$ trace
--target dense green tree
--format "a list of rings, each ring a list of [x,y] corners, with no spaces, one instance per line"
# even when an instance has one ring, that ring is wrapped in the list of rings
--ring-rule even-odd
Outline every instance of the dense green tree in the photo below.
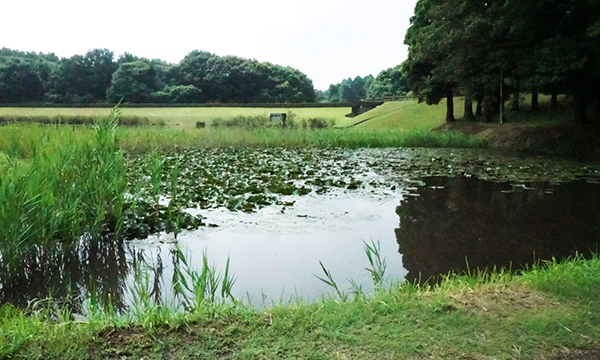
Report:
[[[43,98],[44,90],[43,85],[31,62],[23,59],[10,57],[10,59],[6,59],[0,63],[0,102],[5,103],[19,103],[39,101]]]
[[[329,88],[324,95],[331,102],[355,102],[367,98],[367,92],[374,80],[373,75],[369,75],[364,78],[358,76],[353,79],[349,78],[343,80],[337,84],[331,84]]]
[[[183,85],[171,86],[167,85],[162,91],[154,92],[150,94],[150,98],[151,102],[156,103],[198,103],[202,95],[202,91],[193,85]]]
[[[151,94],[155,92],[160,88],[157,82],[156,70],[148,59],[141,59],[137,61],[122,63],[113,76],[110,88],[107,91],[107,99],[111,102],[117,102],[122,99],[127,102],[149,102],[151,99]]]
[[[100,102],[105,101],[106,90],[110,85],[113,74],[117,68],[117,64],[114,60],[114,54],[108,50],[104,49],[95,49],[89,51],[84,55],[75,55],[69,58],[63,58],[53,67],[53,71],[50,77],[50,85],[48,90],[47,99],[58,102],[75,103],[79,103]]]
[[[393,97],[404,96],[410,90],[407,79],[403,71],[401,65],[381,71],[373,81],[368,85],[367,96],[369,98],[380,98],[388,96],[395,96]]]
[[[126,53],[115,62],[113,53],[105,49],[92,50],[83,55],[76,55],[69,58],[58,58],[54,54],[28,53],[2,48],[0,52],[4,83],[16,84],[19,80],[31,82],[35,80],[37,85],[25,93],[21,90],[10,93],[6,91],[4,102],[10,97],[12,101],[27,102],[47,101],[53,103],[85,103],[109,101],[117,101],[123,98],[130,102],[182,102],[189,103],[210,102],[237,103],[260,102],[316,102],[316,96],[312,82],[306,75],[296,69],[232,56],[222,57],[202,51],[192,51],[179,64],[173,65],[157,59],[149,60]]]
[[[518,96],[521,91],[529,91],[533,94],[532,109],[537,109],[537,93],[542,92],[552,94],[554,107],[559,93],[569,94],[574,98],[576,106],[575,117],[580,123],[590,123],[590,118],[587,105],[598,97],[600,79],[598,61],[599,56],[598,41],[600,14],[600,2],[593,0],[514,1],[504,0],[481,1],[469,0],[419,0],[404,42],[409,46],[409,57],[403,67],[411,88],[418,97],[430,104],[437,103],[445,94],[450,103],[451,91],[465,94],[467,118],[472,110],[471,99],[478,99],[478,109],[482,107],[484,117],[487,121],[502,107],[510,92],[514,93],[513,108],[519,109]],[[449,106],[447,119],[452,120]],[[502,87],[503,97],[499,96]]]

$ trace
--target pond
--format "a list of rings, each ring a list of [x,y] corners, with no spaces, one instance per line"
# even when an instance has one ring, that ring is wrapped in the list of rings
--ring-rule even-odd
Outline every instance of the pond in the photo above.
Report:
[[[210,184],[220,184],[219,172],[227,167],[226,177],[237,182],[252,181],[260,188],[265,175],[251,168],[270,169],[272,176],[283,177],[282,183],[309,191],[289,195],[267,190],[265,195],[272,201],[244,210],[226,205],[230,202],[225,195],[214,195],[221,204],[213,205],[199,202],[185,211],[193,215],[202,215],[211,226],[180,232],[177,237],[163,232],[130,241],[99,241],[83,237],[73,246],[52,250],[30,259],[23,259],[21,270],[9,276],[0,273],[0,302],[25,306],[30,300],[49,297],[75,303],[92,293],[101,301],[110,301],[115,308],[125,310],[131,302],[134,268],[141,263],[150,270],[148,279],[155,299],[172,298],[172,282],[177,264],[175,249],[182,249],[194,266],[201,266],[203,254],[223,272],[227,259],[236,278],[232,294],[239,300],[262,306],[297,298],[307,301],[332,293],[332,289],[315,276],[323,276],[322,261],[344,292],[350,292],[358,283],[367,294],[372,291],[373,282],[366,268],[370,266],[364,248],[366,243],[378,244],[387,263],[386,281],[437,281],[443,274],[498,268],[520,269],[538,261],[571,256],[576,252],[588,255],[597,249],[600,238],[600,186],[598,166],[556,159],[516,157],[479,151],[436,149],[368,149],[363,150],[276,151],[261,155],[238,152],[218,155],[224,160],[202,168],[204,176],[217,179]],[[207,155],[195,150],[189,163],[196,167]],[[181,192],[194,193],[193,188],[182,187]],[[292,178],[284,169],[296,169]],[[191,171],[184,160],[183,173]]]

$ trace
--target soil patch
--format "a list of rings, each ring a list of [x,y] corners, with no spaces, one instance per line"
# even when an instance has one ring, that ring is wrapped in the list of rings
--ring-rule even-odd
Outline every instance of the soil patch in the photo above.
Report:
[[[558,360],[600,360],[600,350],[590,350],[572,349],[563,348],[555,350],[552,354],[546,357],[541,357],[535,358],[539,360],[545,359]]]
[[[533,310],[558,305],[552,298],[547,295],[530,290],[523,286],[503,286],[493,285],[466,292],[449,296],[455,301],[458,308],[479,313],[484,313],[497,314],[501,316],[507,316],[510,314],[514,314],[517,309],[522,310]]]

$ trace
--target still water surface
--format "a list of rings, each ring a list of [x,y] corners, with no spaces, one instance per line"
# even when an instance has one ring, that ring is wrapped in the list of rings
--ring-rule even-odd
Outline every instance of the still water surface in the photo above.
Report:
[[[537,260],[568,257],[576,252],[587,254],[598,249],[600,238],[600,186],[594,178],[555,185],[547,182],[527,183],[500,183],[465,177],[428,177],[404,188],[359,192],[342,191],[321,195],[313,194],[302,197],[287,196],[284,200],[294,205],[273,205],[249,214],[219,209],[200,212],[219,226],[181,233],[176,242],[200,267],[203,251],[221,272],[228,257],[237,280],[232,291],[235,297],[262,306],[296,297],[309,300],[332,292],[313,275],[322,276],[319,261],[324,263],[344,290],[350,291],[348,278],[362,284],[365,291],[370,291],[372,283],[365,268],[368,264],[363,242],[378,241],[388,265],[386,273],[390,281],[412,280],[435,281],[440,274],[498,267],[519,269]],[[50,253],[45,257],[25,260],[22,271],[10,277],[0,273],[0,303],[9,302],[22,306],[33,299],[47,297],[51,292],[55,298],[79,298],[92,289],[103,300],[109,299],[116,308],[125,309],[131,300],[132,264],[144,260],[152,269],[152,287],[164,299],[169,297],[174,243],[172,235],[162,234],[144,240],[122,243],[99,244],[83,239],[77,246]]]

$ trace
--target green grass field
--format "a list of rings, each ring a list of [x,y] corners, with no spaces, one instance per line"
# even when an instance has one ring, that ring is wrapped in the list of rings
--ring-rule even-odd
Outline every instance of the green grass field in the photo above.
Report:
[[[353,118],[345,118],[335,124],[338,126],[351,126],[357,124],[359,128],[370,129],[395,128],[429,130],[444,123],[446,109],[445,100],[436,105],[429,106],[423,102],[419,104],[417,100],[399,101],[387,102],[380,106],[372,110]],[[463,115],[464,105],[462,98],[455,100],[455,117],[460,119]]]
[[[170,126],[179,126],[183,128],[194,128],[197,121],[204,122],[209,126],[215,118],[228,119],[238,116],[244,116],[248,117],[260,115],[267,117],[270,113],[279,112],[284,112],[295,115],[296,120],[318,119],[335,121],[335,127],[346,127],[355,125],[359,128],[366,130],[375,129],[430,130],[444,123],[446,114],[446,101],[442,100],[438,105],[429,105],[413,100],[387,102],[372,110],[353,118],[345,116],[351,112],[351,108],[230,108],[226,107],[204,108],[199,107],[147,108],[123,108],[123,117],[137,116],[149,119],[151,124],[158,124],[163,123]],[[87,116],[91,117],[106,116],[110,110],[105,108],[36,108],[0,107],[0,116],[25,116],[29,117],[42,116]],[[533,123],[533,124],[562,122],[570,116],[568,108],[562,108],[556,111],[543,111],[538,113],[518,112],[508,111],[510,105],[507,101],[507,121],[517,123]],[[456,119],[461,119],[464,115],[464,98],[456,97],[454,103]],[[521,99],[521,109],[527,109],[531,103],[531,95],[524,94]],[[550,100],[549,96],[540,95],[540,107],[544,109],[549,107]],[[564,97],[560,97],[559,102],[564,104]]]
[[[445,123],[446,111],[446,100],[442,100],[438,105],[428,105],[424,103],[420,103],[416,100],[405,100],[401,101],[387,102],[372,110],[353,118],[345,118],[336,123],[337,126],[354,126],[364,129],[381,129],[388,128],[429,130]],[[570,111],[567,107],[550,112],[544,111],[536,113],[508,111],[509,104],[507,102],[507,121],[517,123],[532,123],[537,125],[541,123],[548,124],[562,122],[569,119]],[[464,117],[464,97],[457,97],[454,101],[454,115],[457,120]],[[531,95],[523,95],[521,99],[521,108],[526,111],[531,103]],[[540,95],[540,106],[543,110],[549,107],[550,100],[549,96]],[[564,102],[564,97],[560,97],[559,101]]]
[[[197,121],[205,122],[208,126],[216,118],[231,118],[237,116],[269,115],[270,113],[283,112],[295,114],[297,120],[316,118],[327,120],[333,120],[337,123],[346,119],[345,115],[351,112],[350,108],[268,108],[229,108],[225,107],[213,108],[187,108],[180,107],[176,108],[123,108],[123,116],[136,116],[148,118],[153,125],[162,120],[166,125],[186,127],[194,127]],[[108,114],[110,109],[104,108],[30,108],[0,107],[0,116],[104,116]]]

